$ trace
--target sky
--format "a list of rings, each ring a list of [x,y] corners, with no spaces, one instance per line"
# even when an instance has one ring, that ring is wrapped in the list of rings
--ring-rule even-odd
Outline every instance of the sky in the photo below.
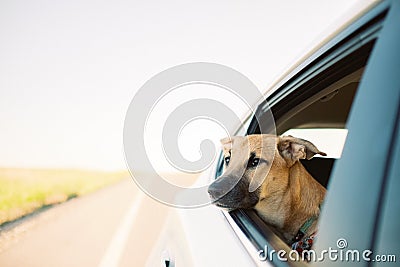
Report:
[[[79,0],[65,1],[43,0],[2,0],[0,4],[0,167],[78,168],[108,170],[126,169],[123,151],[122,133],[125,115],[129,104],[135,93],[146,81],[161,71],[180,64],[191,62],[212,62],[226,65],[244,74],[262,91],[286,68],[309,49],[320,38],[329,34],[326,29],[354,5],[363,1],[349,0],[325,1],[317,0],[295,1],[207,1],[109,1]],[[216,142],[226,133],[215,124],[195,122],[188,129],[182,131],[182,139],[178,141],[183,155],[193,160],[199,157],[199,140],[209,138]],[[200,97],[195,90],[188,89],[185,96],[169,98],[169,103],[160,106],[154,116],[153,127],[160,129],[165,114],[184,99]],[[158,141],[152,142],[150,137],[148,148],[159,169],[169,169]],[[228,105],[236,102],[228,97],[224,97]],[[219,96],[209,90],[211,98]]]

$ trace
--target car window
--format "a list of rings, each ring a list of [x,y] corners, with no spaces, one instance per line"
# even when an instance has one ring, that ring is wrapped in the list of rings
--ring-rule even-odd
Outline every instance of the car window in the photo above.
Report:
[[[327,153],[328,157],[315,157],[310,160],[301,160],[302,164],[311,175],[324,187],[328,187],[331,173],[336,160],[340,159],[348,132],[346,124],[364,69],[365,65],[358,65],[350,72],[344,72],[339,75],[336,80],[331,80],[331,83],[316,90],[310,96],[306,88],[303,96],[295,91],[274,104],[272,109],[276,122],[276,133],[279,135],[290,135],[310,141],[316,145],[320,150]],[[286,244],[275,234],[274,229],[261,220],[255,212],[250,210],[238,210],[230,212],[230,216],[235,219],[247,237],[255,234],[251,238],[252,242],[262,250],[262,244],[267,244],[276,251],[283,249],[289,253],[290,249],[289,244]],[[259,127],[255,126],[250,123],[246,134],[255,134],[264,133]],[[216,178],[223,173],[223,162],[222,155],[217,169]],[[368,51],[371,51],[373,43],[368,43]],[[321,77],[316,77],[316,79],[322,79],[326,73],[321,73]],[[263,114],[259,114],[259,118],[263,120]],[[367,57],[369,54],[363,55]]]
[[[359,66],[351,72],[343,72],[328,84],[322,86],[311,94],[307,94],[308,88],[303,89],[303,96],[298,92],[294,92],[276,102],[272,107],[276,122],[276,131],[278,135],[284,136],[289,135],[312,142],[319,150],[325,152],[327,156],[321,156],[317,155],[310,160],[301,160],[302,164],[305,168],[313,177],[317,181],[323,186],[329,190],[329,184],[332,171],[337,160],[340,160],[342,152],[344,148],[348,130],[346,126],[348,117],[361,80],[364,72],[365,66]],[[276,243],[274,250],[288,249],[290,244]],[[264,229],[271,228],[268,224],[260,225],[259,221],[258,227]],[[316,79],[324,79],[325,72],[316,77]],[[254,133],[263,133],[262,130],[256,127]],[[268,235],[274,235],[273,229]]]

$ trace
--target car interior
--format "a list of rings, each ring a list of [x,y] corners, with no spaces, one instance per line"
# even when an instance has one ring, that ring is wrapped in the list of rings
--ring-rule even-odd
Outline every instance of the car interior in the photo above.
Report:
[[[320,128],[329,129],[345,129],[347,120],[353,100],[356,94],[357,90],[364,68],[361,68],[343,78],[290,110],[276,121],[276,131],[278,135],[282,135],[290,129],[316,129]],[[329,151],[327,151],[328,157],[315,157],[310,160],[301,160],[306,169],[310,172],[317,181],[325,187],[327,187],[329,179],[334,163],[336,159],[329,156]],[[301,138],[303,136],[295,136]]]

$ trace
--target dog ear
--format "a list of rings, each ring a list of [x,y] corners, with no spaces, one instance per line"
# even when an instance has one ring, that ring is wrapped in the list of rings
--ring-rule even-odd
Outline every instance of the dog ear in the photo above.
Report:
[[[228,144],[233,142],[231,141],[233,141],[231,137],[226,137],[220,140],[220,141],[222,145]]]
[[[324,156],[328,155],[326,153],[319,151],[317,147],[309,141],[291,136],[285,136],[279,138],[278,149],[283,158],[287,161],[289,165],[293,165],[297,161],[300,159],[306,159],[310,160],[314,155],[319,154]]]
[[[226,137],[220,140],[220,141],[222,145],[222,148],[225,150],[230,150],[232,148],[233,138],[234,137]]]

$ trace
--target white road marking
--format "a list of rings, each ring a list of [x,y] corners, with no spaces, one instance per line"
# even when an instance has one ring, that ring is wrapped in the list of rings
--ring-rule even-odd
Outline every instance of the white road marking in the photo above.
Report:
[[[129,207],[130,207],[128,211],[119,225],[106,251],[98,266],[99,267],[118,267],[123,252],[129,237],[130,232],[140,206],[144,197],[143,194],[139,194],[139,196],[137,196]]]

